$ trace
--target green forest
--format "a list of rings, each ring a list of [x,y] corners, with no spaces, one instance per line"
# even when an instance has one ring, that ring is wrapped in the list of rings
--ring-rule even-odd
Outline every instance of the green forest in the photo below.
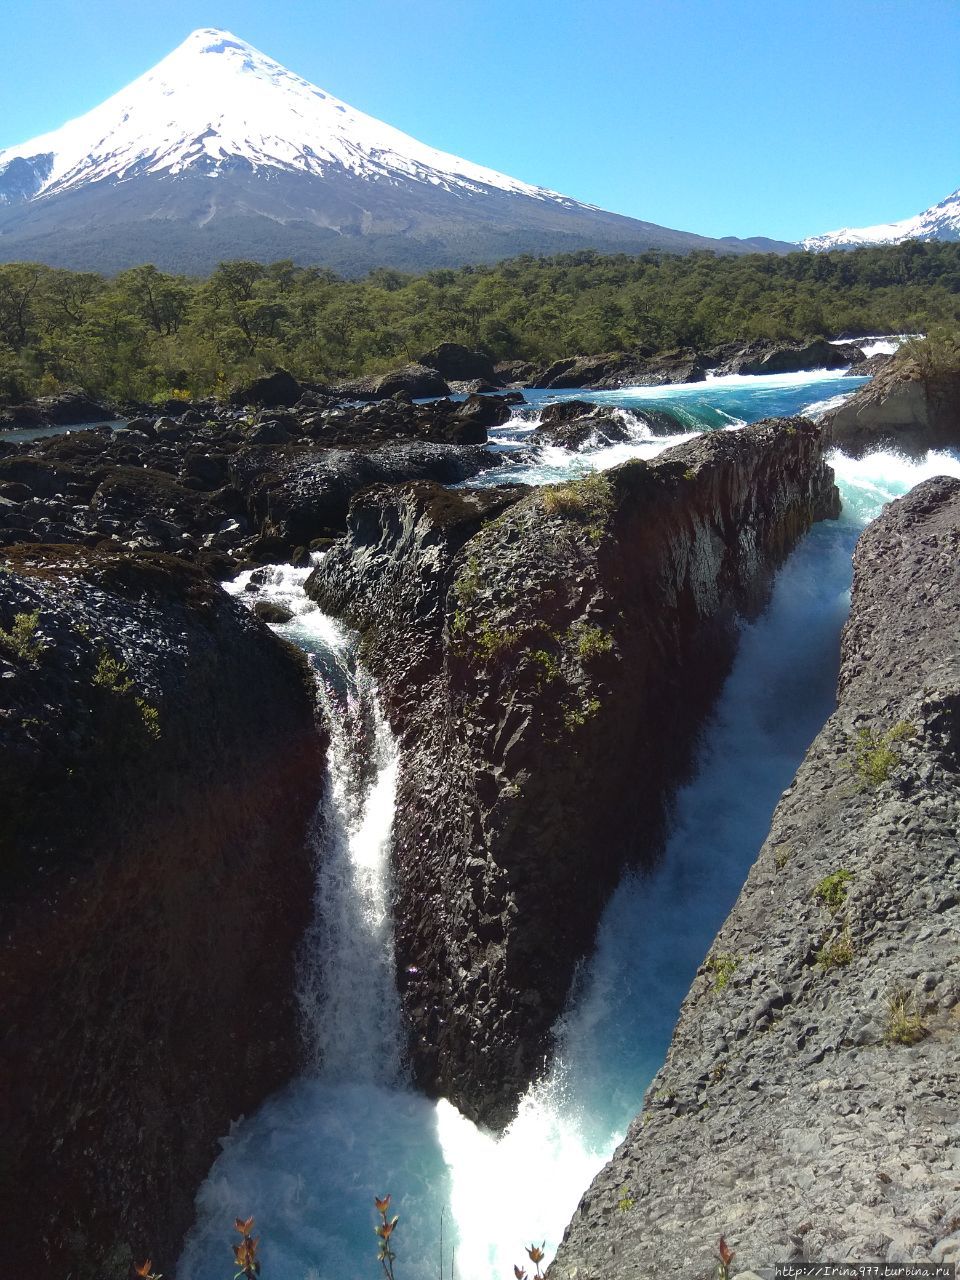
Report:
[[[0,399],[8,403],[73,387],[122,402],[221,395],[250,376],[282,366],[305,382],[325,382],[406,363],[442,340],[457,341],[500,358],[544,362],[570,355],[641,349],[650,351],[758,338],[793,339],[848,333],[923,331],[960,322],[960,243],[910,243],[827,254],[716,256],[712,253],[608,255],[587,251],[547,258],[521,256],[493,266],[470,266],[412,275],[389,269],[375,270],[362,280],[343,280],[327,269],[242,261],[224,262],[206,279],[163,273],[148,264],[108,276],[22,263],[0,265]]]

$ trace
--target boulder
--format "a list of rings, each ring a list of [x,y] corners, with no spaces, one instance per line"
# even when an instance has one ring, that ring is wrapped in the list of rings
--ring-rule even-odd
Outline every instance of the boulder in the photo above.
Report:
[[[686,427],[666,411],[652,410],[632,412],[576,400],[565,400],[543,407],[539,427],[529,436],[530,443],[544,443],[577,451],[608,446],[636,438],[643,426],[651,430],[655,434],[668,435],[685,433]]]
[[[417,364],[437,370],[448,383],[454,380],[463,381],[480,379],[491,385],[500,385],[495,370],[494,362],[485,353],[471,350],[459,344],[451,342],[443,342],[418,358]]]
[[[772,572],[813,520],[837,514],[839,501],[817,427],[801,419],[702,435],[648,463],[637,461],[554,488],[445,491],[425,484],[366,489],[351,501],[347,535],[332,547],[307,582],[308,593],[361,634],[364,654],[378,681],[401,754],[394,836],[396,956],[415,1073],[423,1088],[451,1099],[465,1114],[495,1128],[509,1121],[526,1086],[542,1071],[575,968],[592,942],[601,911],[625,865],[649,866],[659,852],[669,796],[689,768],[698,732],[733,658],[739,613],[755,614],[765,601]]]
[[[68,391],[51,397],[42,397],[37,400],[37,406],[41,413],[44,421],[54,425],[74,425],[115,420],[117,415],[112,409],[81,392]]]
[[[895,360],[894,354],[878,353],[868,358],[864,357],[850,366],[845,375],[855,377],[868,376],[873,377],[882,370],[888,368]]]
[[[866,529],[856,549],[850,617],[843,634],[837,706],[776,808],[769,833],[743,888],[684,1000],[667,1056],[623,1142],[582,1197],[548,1273],[557,1280],[589,1276],[677,1276],[713,1280],[720,1235],[736,1253],[737,1271],[770,1275],[777,1264],[828,1259],[904,1264],[957,1257],[956,1119],[960,1101],[956,1051],[960,1002],[960,873],[956,837],[960,798],[960,481],[942,477],[922,483]],[[716,958],[728,958],[727,981],[718,985]]]
[[[577,356],[555,361],[528,385],[538,389],[556,389],[592,387],[602,380],[627,367],[629,359],[623,352],[593,356]]]
[[[417,364],[410,364],[382,375],[372,375],[359,379],[339,384],[336,390],[338,395],[346,399],[363,400],[375,400],[386,399],[401,391],[405,392],[413,399],[448,396],[451,391],[446,381],[435,369]]]
[[[764,340],[747,346],[740,354],[727,362],[724,371],[746,375],[765,375],[825,369],[840,369],[863,359],[862,350],[854,344],[836,345],[824,339],[818,339],[805,343],[778,343]]]
[[[528,361],[520,360],[498,362],[494,367],[495,378],[503,386],[527,386],[532,385],[529,380],[537,374],[537,366]]]
[[[168,557],[68,546],[8,549],[0,579],[0,627],[8,637],[21,617],[18,643],[0,642],[0,894],[4,910],[0,938],[1,1128],[4,1216],[17,1227],[4,1244],[5,1267],[32,1280],[121,1276],[146,1257],[170,1275],[194,1215],[194,1196],[234,1119],[250,1111],[298,1070],[301,1049],[293,978],[297,950],[311,915],[313,869],[306,831],[322,790],[324,739],[315,725],[315,687],[307,662],[196,568]]]
[[[229,404],[240,407],[247,406],[267,407],[292,406],[299,401],[303,393],[303,388],[291,374],[279,368],[274,373],[255,380],[250,384],[236,389],[229,397]]]
[[[455,411],[455,415],[460,422],[470,423],[483,428],[501,425],[510,420],[511,412],[509,403],[497,396],[484,396],[472,393]]]
[[[831,443],[852,456],[859,456],[880,448],[891,447],[910,455],[921,456],[931,449],[956,448],[960,443],[960,371],[927,374],[909,357],[888,364],[841,406],[824,417],[823,424]]]

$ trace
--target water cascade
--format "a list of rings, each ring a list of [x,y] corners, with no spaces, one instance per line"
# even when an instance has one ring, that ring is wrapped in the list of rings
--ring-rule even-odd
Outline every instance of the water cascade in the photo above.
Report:
[[[626,877],[604,914],[593,955],[584,963],[559,1032],[560,1053],[548,1077],[528,1090],[514,1124],[499,1138],[477,1129],[446,1102],[432,1102],[416,1093],[405,1074],[392,967],[388,858],[397,752],[369,679],[355,661],[350,636],[312,606],[301,591],[305,569],[260,570],[259,594],[292,607],[296,616],[280,630],[312,654],[333,727],[329,794],[317,823],[319,859],[317,922],[305,944],[301,999],[314,1072],[289,1086],[234,1129],[198,1198],[198,1220],[178,1271],[179,1280],[220,1280],[230,1262],[230,1228],[237,1213],[258,1217],[265,1280],[353,1280],[376,1274],[373,1195],[391,1192],[399,1220],[397,1278],[433,1272],[462,1280],[503,1280],[530,1242],[545,1240],[549,1257],[591,1176],[612,1153],[663,1058],[681,1000],[766,834],[773,807],[833,705],[839,634],[848,607],[851,550],[861,529],[889,501],[931,474],[960,474],[960,460],[949,454],[931,455],[921,464],[882,452],[857,461],[832,457],[845,504],[841,521],[818,524],[781,569],[768,612],[743,629],[739,654],[702,742],[697,777],[676,797],[669,843],[656,870]],[[524,457],[517,478],[543,483],[611,460],[556,451],[534,463]],[[671,442],[640,434],[630,456],[649,456]],[[804,407],[839,389],[808,377]],[[519,419],[501,430],[521,443],[525,427]],[[662,402],[674,389],[656,388]]]

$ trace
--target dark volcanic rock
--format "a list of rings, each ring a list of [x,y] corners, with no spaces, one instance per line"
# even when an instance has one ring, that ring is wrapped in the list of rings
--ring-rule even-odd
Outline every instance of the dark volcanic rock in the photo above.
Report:
[[[642,425],[653,430],[654,434],[671,434],[684,432],[684,426],[669,413],[657,410],[631,411],[612,409],[578,400],[565,400],[546,406],[541,413],[540,424],[530,436],[529,441],[536,444],[545,443],[577,451],[619,443],[635,438]]]
[[[446,381],[436,369],[417,364],[411,364],[382,375],[373,375],[339,384],[336,393],[345,399],[364,400],[376,400],[389,398],[399,391],[404,391],[414,399],[447,396],[451,391]]]
[[[260,411],[254,422],[238,410],[212,409],[208,418],[192,411],[177,418],[135,419],[135,429],[98,428],[20,444],[0,444],[0,528],[0,544],[60,542],[92,546],[106,539],[123,546],[166,552],[203,563],[220,577],[249,559],[284,558],[305,541],[286,542],[275,523],[265,528],[264,521],[284,509],[283,499],[264,501],[264,489],[279,490],[293,477],[287,508],[301,507],[317,495],[318,505],[312,524],[306,511],[302,523],[315,529],[310,538],[343,532],[349,495],[365,483],[430,477],[449,484],[501,463],[500,457],[472,447],[487,441],[487,425],[505,421],[511,412],[506,397],[472,397],[462,405],[445,398],[416,406],[402,391],[393,398],[361,407],[323,404]],[[305,476],[327,476],[319,491]],[[330,508],[330,496],[335,490],[342,495]]]
[[[501,425],[509,420],[511,416],[510,404],[503,398],[496,396],[484,396],[472,393],[456,410],[456,418],[465,424],[469,423],[475,426],[485,428]],[[486,438],[484,430],[484,439],[479,441],[470,441],[470,443],[483,443]]]
[[[705,435],[647,464],[638,461],[576,483],[523,495],[507,490],[447,493],[424,485],[368,490],[351,505],[347,537],[332,548],[307,584],[311,595],[363,632],[363,653],[379,680],[402,747],[395,834],[396,944],[404,1007],[413,1032],[412,1057],[420,1082],[486,1123],[503,1125],[550,1050],[550,1030],[565,1001],[575,964],[589,947],[603,905],[626,863],[650,864],[658,852],[666,800],[689,766],[694,738],[735,652],[737,611],[754,612],[765,600],[770,573],[814,519],[837,513],[837,495],[813,424],[794,420]]]
[[[774,374],[822,369],[839,369],[863,359],[862,350],[854,344],[835,345],[824,339],[817,339],[805,344],[796,343],[786,344],[769,341],[759,341],[744,348],[739,354],[724,363],[724,371],[737,374],[752,375]]]
[[[616,374],[628,365],[629,357],[622,353],[610,353],[594,356],[575,356],[556,361],[529,384],[533,388],[546,389],[585,388],[594,386],[599,382]]]
[[[444,484],[456,483],[501,464],[501,459],[483,448],[411,442],[365,453],[353,451],[255,447],[234,456],[230,464],[233,484],[246,495],[250,514],[265,535],[279,539],[290,549],[307,545],[316,538],[337,536],[344,529],[351,497],[361,489],[377,483],[396,483],[413,479],[429,479]]]
[[[852,365],[846,372],[846,376],[856,377],[867,376],[872,377],[892,365],[896,358],[894,354],[878,353],[870,357],[865,357]]]
[[[81,392],[68,391],[49,397],[43,397],[30,404],[0,408],[0,424],[14,428],[44,425],[61,425],[66,426],[115,420],[117,416],[114,410]]]
[[[580,356],[557,361],[530,383],[532,387],[553,389],[572,388],[616,389],[625,386],[652,386],[703,381],[706,373],[716,362],[707,355],[688,348],[649,354],[615,353],[590,357]]]
[[[529,380],[537,373],[537,366],[528,361],[517,360],[499,362],[493,367],[497,380],[503,385],[521,386],[530,385]]]
[[[773,816],[771,831],[711,952],[734,962],[722,990],[706,961],[686,997],[666,1060],[623,1144],[584,1196],[548,1275],[554,1280],[591,1276],[713,1278],[720,1235],[736,1253],[736,1267],[754,1271],[788,1261],[957,1262],[960,1258],[960,1217],[957,1196],[957,1116],[960,1109],[960,855],[960,481],[938,477],[892,505],[861,537],[855,556],[851,613],[843,637],[838,709],[815,741]],[[824,899],[824,880],[845,873],[832,909]],[[616,1209],[625,1193],[632,1199],[629,1213]]]
[[[45,1280],[84,1275],[112,1280],[149,1255],[169,1275],[194,1214],[193,1197],[232,1122],[296,1072],[299,1040],[294,995],[294,959],[310,910],[313,875],[304,837],[321,789],[323,742],[314,724],[314,687],[307,663],[198,570],[170,557],[33,545],[8,552],[0,578],[0,769],[4,784],[0,824],[0,1026],[2,1197],[6,1221],[17,1224],[3,1245],[9,1273]]]
[[[907,359],[890,363],[840,407],[824,418],[824,427],[832,443],[850,455],[857,456],[885,446],[913,455],[921,455],[932,449],[954,448],[960,443],[960,372],[925,375],[912,360]]]
[[[304,389],[288,372],[278,369],[273,374],[257,379],[249,385],[239,388],[230,395],[230,404],[240,407],[250,405],[261,407],[294,406],[300,399]]]
[[[471,350],[457,343],[446,342],[440,344],[423,355],[416,361],[419,365],[434,369],[448,382],[481,379],[491,384],[498,384],[494,363],[485,353]]]

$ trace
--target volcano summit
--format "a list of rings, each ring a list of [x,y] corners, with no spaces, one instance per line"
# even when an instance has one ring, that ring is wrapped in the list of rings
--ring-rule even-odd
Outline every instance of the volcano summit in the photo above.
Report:
[[[653,248],[681,252],[704,248],[733,253],[792,248],[771,240],[712,239],[617,215],[438,151],[334,98],[226,31],[201,28],[147,73],[97,107],[53,132],[0,151],[0,261],[29,259],[76,268],[114,270],[149,260],[166,269],[203,272],[228,256],[322,264],[352,275],[380,265],[412,269],[498,259],[524,252],[549,253],[588,247],[609,251],[637,252]]]

